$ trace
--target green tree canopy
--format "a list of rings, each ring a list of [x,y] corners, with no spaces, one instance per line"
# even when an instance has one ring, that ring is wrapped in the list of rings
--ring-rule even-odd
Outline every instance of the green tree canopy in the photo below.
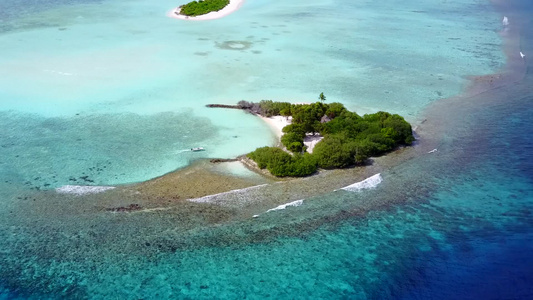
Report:
[[[351,152],[349,148],[345,145],[346,140],[343,136],[327,136],[314,147],[313,154],[316,158],[319,167],[326,169],[341,168],[349,166],[354,164],[354,157]]]
[[[319,99],[321,103],[324,103],[326,101],[326,97],[322,91],[319,96]]]
[[[273,174],[277,176],[305,176],[315,172],[317,166],[325,169],[342,168],[357,164],[363,164],[369,157],[381,155],[401,145],[410,145],[414,140],[411,125],[398,115],[380,111],[376,113],[360,116],[354,112],[350,112],[340,103],[326,104],[322,102],[317,102],[310,104],[292,104],[285,102],[274,102],[270,100],[264,100],[259,103],[263,115],[269,116],[278,115],[292,116],[292,123],[283,129],[284,134],[280,141],[286,148],[295,154],[292,155],[278,148],[264,147],[250,153],[249,157],[258,163],[260,168],[266,168]],[[312,154],[305,153],[301,155],[306,150],[303,142],[306,134],[313,134],[317,132],[324,136],[323,140],[316,144]],[[322,122],[324,116],[327,116],[326,121]],[[250,106],[255,107],[255,103]]]
[[[193,1],[182,6],[181,7],[180,14],[188,16],[196,16],[206,14],[213,11],[218,11],[222,9],[229,4],[229,0],[201,0],[199,1]]]

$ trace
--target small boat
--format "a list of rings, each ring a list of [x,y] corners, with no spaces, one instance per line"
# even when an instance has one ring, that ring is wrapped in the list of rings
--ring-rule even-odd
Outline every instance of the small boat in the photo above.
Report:
[[[196,152],[200,151],[204,151],[205,149],[202,147],[194,147],[196,148],[191,148],[191,151]]]

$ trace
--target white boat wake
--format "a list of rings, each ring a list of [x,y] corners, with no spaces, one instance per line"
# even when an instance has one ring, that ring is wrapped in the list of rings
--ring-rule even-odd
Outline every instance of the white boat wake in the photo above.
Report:
[[[181,150],[177,150],[175,153],[177,154],[187,152],[191,152],[191,150],[189,149],[185,149]]]

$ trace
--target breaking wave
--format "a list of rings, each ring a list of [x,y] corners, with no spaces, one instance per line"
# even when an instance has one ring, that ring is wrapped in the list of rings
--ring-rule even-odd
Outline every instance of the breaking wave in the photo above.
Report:
[[[55,189],[57,193],[66,194],[80,195],[93,194],[100,193],[108,190],[115,189],[115,187],[111,186],[90,186],[70,185],[65,185]]]
[[[380,173],[377,174],[372,176],[364,180],[342,188],[340,189],[344,190],[354,192],[360,191],[364,189],[369,189],[374,188],[382,182],[383,180],[380,174]]]
[[[302,205],[304,200],[302,199],[303,200],[298,200],[284,204],[278,206],[274,208],[270,209],[265,212],[266,213],[279,210],[283,210],[289,207],[294,206],[292,207],[297,207]],[[254,215],[253,218],[259,217],[259,215]]]
[[[302,205],[304,200],[297,200],[292,202],[280,205],[274,208],[268,210],[265,212],[269,212],[273,211],[287,209],[285,208],[293,206],[296,207]]]
[[[269,184],[263,184],[259,185],[253,186],[245,188],[233,190],[226,192],[210,195],[199,198],[189,199],[187,201],[199,203],[213,203],[218,201],[220,196],[242,194],[248,191],[253,190],[267,185]]]

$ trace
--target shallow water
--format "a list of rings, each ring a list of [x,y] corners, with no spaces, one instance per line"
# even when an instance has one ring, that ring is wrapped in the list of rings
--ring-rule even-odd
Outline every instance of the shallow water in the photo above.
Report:
[[[149,179],[187,165],[197,157],[234,157],[272,142],[273,136],[261,122],[238,112],[203,108],[206,103],[234,103],[242,99],[257,101],[263,99],[298,101],[314,101],[323,90],[330,101],[340,101],[361,113],[385,110],[402,114],[414,121],[418,112],[429,102],[456,94],[466,85],[465,75],[492,73],[504,63],[497,32],[500,28],[499,17],[487,4],[467,1],[450,1],[441,9],[435,9],[439,2],[424,4],[433,9],[422,10],[418,2],[358,3],[316,0],[302,3],[247,1],[240,10],[224,19],[206,22],[186,22],[165,17],[165,12],[176,4],[169,1],[154,3],[150,1],[49,2],[37,13],[15,13],[22,4],[8,2],[0,31],[0,42],[3,46],[0,60],[0,109],[11,124],[11,136],[25,136],[24,144],[35,143],[30,133],[41,129],[21,124],[38,124],[52,117],[53,122],[66,124],[66,135],[54,133],[55,142],[69,153],[86,151],[71,136],[89,140],[75,127],[84,126],[83,122],[109,122],[119,128],[141,117],[143,126],[166,134],[168,123],[160,121],[159,113],[174,113],[177,131],[164,142],[154,142],[152,134],[136,130],[127,134],[137,145],[124,152],[106,153],[91,152],[91,166],[69,162],[69,172],[76,176],[87,173],[87,168],[105,163],[109,156],[122,155],[121,170],[111,174],[93,175],[95,181],[111,184]],[[207,152],[193,157],[171,156],[173,152],[198,146],[209,148]],[[97,143],[104,149],[113,149],[116,135],[102,133]],[[156,164],[132,158],[128,151],[138,153],[141,158],[152,157]],[[41,150],[26,147],[30,156]],[[12,171],[26,173],[27,169],[17,168]],[[49,140],[42,147],[54,147]],[[39,169],[47,166],[30,166]]]
[[[491,73],[504,63],[497,31],[501,17],[484,1],[410,2],[350,3],[331,1],[296,3],[269,3],[249,0],[238,12],[216,22],[184,23],[163,18],[164,11],[176,4],[143,2],[49,3],[41,23],[34,23],[35,15],[16,16],[6,9],[2,27],[0,65],[1,108],[0,191],[3,207],[0,213],[0,298],[82,298],[103,299],[219,298],[484,299],[526,299],[532,295],[532,240],[533,178],[532,140],[527,133],[533,119],[531,65],[525,79],[474,97],[434,102],[425,112],[421,111],[432,101],[456,94],[466,85],[465,75]],[[381,172],[382,180],[376,187],[355,192],[335,191],[304,199],[301,205],[243,218],[239,209],[192,203],[161,210],[121,213],[95,209],[113,197],[128,197],[120,191],[93,198],[56,195],[53,188],[70,183],[102,185],[139,181],[152,178],[206,156],[231,156],[272,141],[267,126],[237,111],[209,110],[201,106],[210,102],[234,103],[236,99],[280,98],[297,101],[312,98],[323,90],[331,101],[343,101],[348,107],[371,111],[385,109],[428,121],[420,125],[421,143],[435,143],[438,150]],[[522,30],[522,51],[533,53],[532,33]],[[206,146],[206,153],[187,152],[191,146]],[[531,20],[531,7],[522,3],[521,12]],[[40,52],[30,51],[36,40],[43,41]],[[246,174],[243,169],[230,168],[221,172]],[[264,211],[278,206],[265,203]],[[272,203],[281,201],[272,192]],[[209,65],[213,73],[201,69]]]

